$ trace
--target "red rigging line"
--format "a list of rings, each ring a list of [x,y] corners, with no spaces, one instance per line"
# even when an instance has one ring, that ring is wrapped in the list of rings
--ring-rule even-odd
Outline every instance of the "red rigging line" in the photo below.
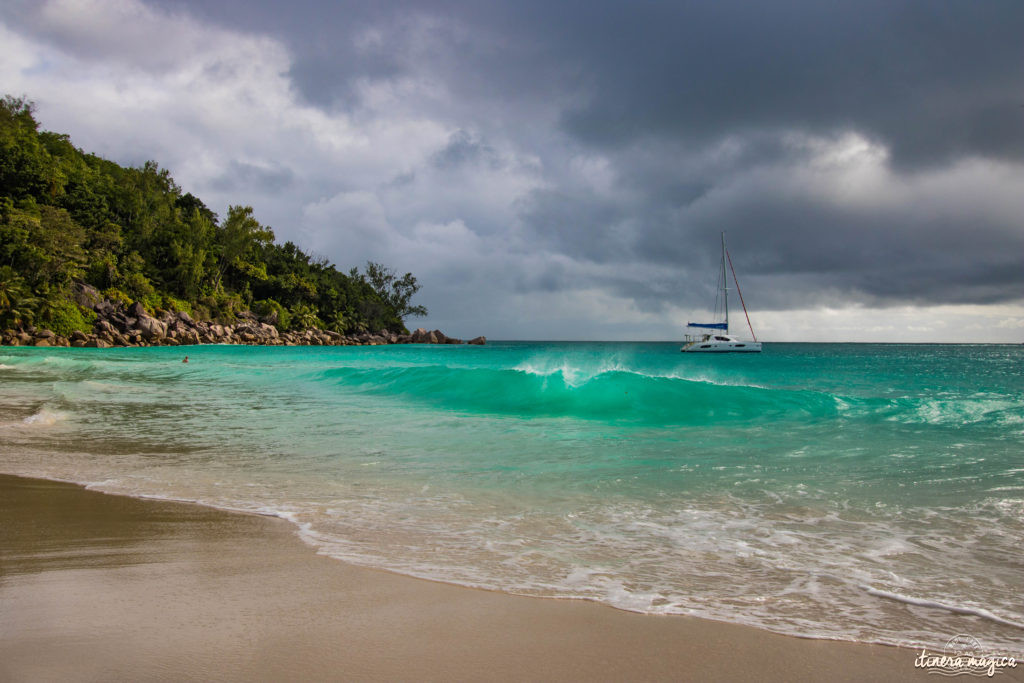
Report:
[[[748,324],[754,342],[757,342],[756,335],[753,330],[741,291],[730,256],[726,249],[726,257],[728,261],[730,269],[733,275],[734,281]]]

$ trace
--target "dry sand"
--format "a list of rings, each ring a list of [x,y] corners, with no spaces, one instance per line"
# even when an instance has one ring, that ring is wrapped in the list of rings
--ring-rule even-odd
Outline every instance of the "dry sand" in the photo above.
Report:
[[[135,499],[92,492],[75,485],[0,475],[0,681],[106,680],[707,680],[799,681],[936,680],[913,666],[917,652],[898,648],[792,638],[746,627],[691,618],[637,615],[586,602],[526,598],[435,583],[353,566],[318,555],[296,537],[292,525],[274,518],[224,512],[190,504]],[[999,679],[1020,680],[1019,667]]]

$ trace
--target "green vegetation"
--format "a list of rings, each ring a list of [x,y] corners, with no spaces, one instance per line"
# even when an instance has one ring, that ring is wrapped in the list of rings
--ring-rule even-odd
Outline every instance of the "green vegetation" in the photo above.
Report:
[[[368,263],[365,274],[353,269],[345,275],[324,259],[312,258],[291,242],[277,245],[272,228],[259,224],[250,206],[231,206],[223,222],[198,198],[178,187],[167,171],[151,161],[138,168],[127,168],[75,148],[67,136],[39,130],[30,101],[9,96],[0,101],[0,329],[39,325],[61,335],[90,330],[95,314],[73,302],[75,283],[90,284],[112,301],[141,302],[149,311],[182,310],[200,319],[233,321],[236,314],[249,309],[274,321],[281,330],[317,327],[345,334],[366,331],[406,332],[403,319],[410,315],[425,315],[426,309],[409,303],[419,287],[411,273],[400,277],[380,264]]]

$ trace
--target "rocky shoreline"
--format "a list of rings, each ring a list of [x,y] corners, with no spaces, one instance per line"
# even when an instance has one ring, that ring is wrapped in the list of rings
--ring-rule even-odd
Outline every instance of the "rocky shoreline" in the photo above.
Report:
[[[92,288],[84,287],[75,292],[78,303],[95,311],[97,317],[91,333],[76,331],[66,337],[49,330],[30,326],[22,330],[5,330],[0,333],[0,344],[8,346],[99,348],[161,346],[179,346],[205,344],[240,344],[278,346],[346,346],[420,343],[431,344],[463,344],[463,340],[447,336],[439,330],[430,331],[420,328],[411,334],[400,334],[383,330],[375,334],[366,332],[346,335],[333,331],[314,328],[298,331],[282,332],[277,329],[274,318],[261,318],[248,311],[238,314],[235,322],[230,324],[211,321],[196,321],[186,312],[164,312],[159,317],[151,315],[139,301],[128,306],[106,299],[99,300]],[[484,345],[487,338],[480,336],[468,341],[469,345]]]

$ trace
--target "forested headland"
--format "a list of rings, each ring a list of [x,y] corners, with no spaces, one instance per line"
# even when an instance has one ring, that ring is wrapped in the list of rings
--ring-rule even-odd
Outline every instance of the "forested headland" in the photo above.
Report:
[[[406,337],[405,317],[427,314],[424,307],[410,303],[419,286],[410,272],[401,277],[383,265],[368,262],[364,271],[341,272],[324,258],[312,257],[290,241],[279,245],[271,228],[260,223],[249,206],[233,205],[221,218],[199,198],[179,187],[166,169],[151,161],[138,168],[126,167],[73,147],[68,135],[40,130],[30,101],[6,95],[0,104],[0,331],[6,343],[22,343],[38,329],[70,342],[112,329],[106,339],[114,344],[149,343],[140,314],[163,322],[165,340],[177,339],[171,332],[182,325],[197,334],[182,335],[183,343],[210,341],[252,341],[223,334],[223,326],[246,325],[256,341],[283,339],[303,343],[304,331],[315,330],[319,340]]]

